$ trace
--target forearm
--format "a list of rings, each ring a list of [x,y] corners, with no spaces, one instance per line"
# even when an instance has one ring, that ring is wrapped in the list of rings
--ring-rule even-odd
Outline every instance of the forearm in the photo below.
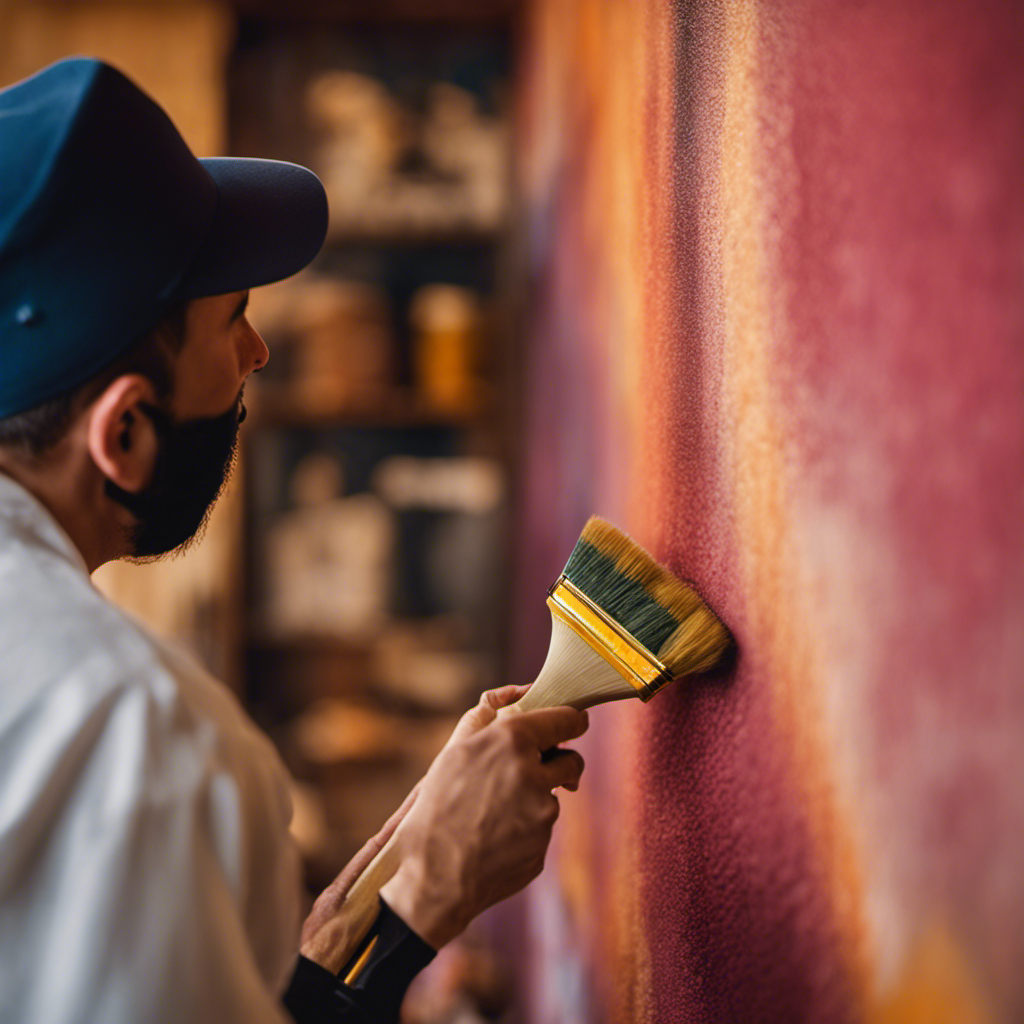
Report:
[[[396,874],[381,890],[380,895],[409,926],[435,949],[440,949],[464,930],[468,920],[463,921],[459,913],[461,901],[446,892],[441,899],[423,876],[425,871],[424,865],[410,858],[403,865]]]

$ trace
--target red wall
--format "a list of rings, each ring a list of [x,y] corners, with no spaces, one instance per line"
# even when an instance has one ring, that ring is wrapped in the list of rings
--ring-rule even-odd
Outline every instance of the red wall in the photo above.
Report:
[[[533,294],[518,612],[519,674],[538,667],[549,631],[542,597],[590,511],[605,513],[704,591],[739,639],[737,664],[719,677],[676,686],[646,706],[613,705],[593,712],[584,790],[568,797],[548,870],[527,897],[530,1022],[1024,1021],[1024,350],[1024,4],[1007,0],[809,0],[626,4],[612,0],[536,0],[528,21],[521,72],[521,166]]]

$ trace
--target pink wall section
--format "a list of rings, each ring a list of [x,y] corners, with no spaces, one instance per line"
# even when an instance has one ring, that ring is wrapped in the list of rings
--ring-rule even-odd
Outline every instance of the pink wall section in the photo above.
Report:
[[[527,894],[529,1024],[728,1022],[968,1022],[1024,1020],[1024,360],[1024,4],[1015,0],[707,0],[693,3],[535,0],[527,20],[521,69],[520,164],[533,291],[517,607],[518,675],[539,666],[549,633],[542,597],[590,511],[606,514],[702,589],[738,636],[739,658],[726,674],[670,689],[649,705],[614,705],[593,711],[584,789],[567,797],[547,872]]]

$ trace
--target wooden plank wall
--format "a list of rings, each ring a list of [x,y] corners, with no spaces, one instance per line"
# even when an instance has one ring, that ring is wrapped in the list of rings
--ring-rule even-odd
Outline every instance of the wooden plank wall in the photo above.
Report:
[[[63,57],[79,54],[100,57],[115,64],[163,105],[197,156],[223,154],[226,137],[225,67],[235,19],[224,5],[193,0],[133,3],[86,0],[72,4],[30,0],[0,0],[0,82],[10,84]],[[194,650],[214,672],[234,686],[239,686],[238,631],[241,627],[239,595],[237,589],[241,513],[238,475],[212,517],[205,542],[178,559],[145,566],[112,563],[95,573],[96,583],[110,596],[165,635],[179,639]]]

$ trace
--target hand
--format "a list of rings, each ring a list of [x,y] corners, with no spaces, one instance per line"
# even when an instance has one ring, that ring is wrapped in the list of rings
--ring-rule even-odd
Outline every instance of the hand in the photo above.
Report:
[[[528,687],[506,687],[483,694],[480,703],[463,717],[421,783],[419,791],[398,828],[396,839],[402,850],[402,867],[380,892],[395,912],[426,941],[438,949],[457,935],[483,910],[521,889],[540,873],[560,805],[551,790],[561,786],[576,789],[584,764],[577,752],[563,749],[541,758],[562,742],[581,736],[589,726],[586,713],[563,707],[498,716],[498,709],[521,697]]]
[[[330,932],[336,923],[349,890],[365,869],[391,837],[414,803],[422,785],[422,779],[414,788],[377,834],[367,842],[316,900],[303,925],[300,943],[303,954],[319,962],[325,957],[325,948],[329,949],[330,941],[324,938],[324,932]],[[530,688],[526,686],[509,686],[482,694],[479,704],[463,715],[448,741],[446,747],[472,734],[494,719],[496,710],[518,700]]]

